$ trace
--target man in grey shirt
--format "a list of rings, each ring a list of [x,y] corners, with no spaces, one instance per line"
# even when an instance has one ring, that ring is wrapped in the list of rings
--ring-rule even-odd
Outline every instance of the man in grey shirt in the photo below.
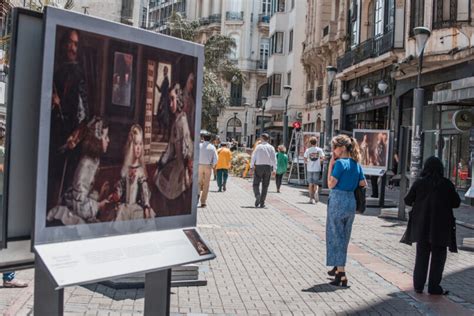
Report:
[[[209,190],[210,181],[211,173],[214,167],[217,163],[217,152],[214,146],[210,142],[211,138],[211,134],[206,131],[201,131],[201,137],[203,141],[200,143],[199,162],[199,188],[201,204],[201,207],[206,207],[206,203]]]
[[[274,147],[268,143],[269,135],[264,132],[261,137],[262,143],[257,146],[254,151],[252,155],[250,167],[254,174],[253,182],[253,186],[254,194],[256,199],[255,203],[255,207],[263,208],[265,205],[265,200],[267,193],[270,180],[272,174],[275,174],[276,170],[276,156]],[[260,184],[262,181],[262,190],[260,194]]]

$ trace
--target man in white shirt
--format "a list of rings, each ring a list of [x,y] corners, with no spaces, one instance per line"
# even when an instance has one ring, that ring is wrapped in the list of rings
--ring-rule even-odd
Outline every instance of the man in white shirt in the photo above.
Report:
[[[206,207],[206,203],[209,190],[210,181],[211,173],[213,169],[217,163],[217,152],[214,145],[210,143],[211,138],[211,134],[206,131],[201,132],[201,137],[203,141],[200,143],[199,160],[199,187],[201,207]]]
[[[309,203],[313,204],[319,201],[319,189],[318,182],[321,176],[321,162],[324,158],[324,151],[319,147],[317,147],[317,141],[316,137],[312,137],[309,141],[311,145],[304,153],[304,160],[306,164],[306,179],[308,183],[309,187]]]
[[[257,146],[254,151],[252,155],[250,167],[254,174],[253,185],[254,194],[256,199],[255,203],[255,207],[259,207],[261,208],[265,207],[265,200],[267,193],[270,180],[272,174],[275,174],[276,170],[276,156],[274,147],[268,143],[269,135],[264,132],[261,137],[262,143]],[[262,190],[260,194],[260,184],[262,181]]]

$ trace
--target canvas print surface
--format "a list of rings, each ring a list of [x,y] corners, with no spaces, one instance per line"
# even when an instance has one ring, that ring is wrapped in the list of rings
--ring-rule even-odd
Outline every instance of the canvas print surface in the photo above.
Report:
[[[47,189],[47,209],[46,226],[73,225],[152,218],[164,216],[191,214],[192,182],[196,85],[197,58],[182,54],[66,27],[57,26],[51,99],[51,125]]]
[[[387,169],[388,167],[389,136],[389,130],[354,130],[354,137],[357,141],[359,145],[361,153],[361,165],[364,167]]]

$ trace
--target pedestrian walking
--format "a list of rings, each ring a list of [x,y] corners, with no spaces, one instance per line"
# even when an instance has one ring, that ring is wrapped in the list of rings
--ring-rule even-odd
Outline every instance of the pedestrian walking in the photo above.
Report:
[[[211,134],[204,130],[201,134],[202,142],[200,143],[199,162],[199,187],[201,207],[206,207],[207,198],[209,190],[210,180],[212,170],[217,163],[217,153],[214,145],[210,143],[211,138]]]
[[[231,167],[232,154],[230,150],[227,145],[227,143],[223,142],[217,152],[218,157],[217,162],[216,168],[217,172],[217,176],[218,192],[226,191],[226,184],[228,177],[228,171]]]
[[[319,188],[318,183],[320,179],[321,175],[321,166],[322,160],[324,156],[324,152],[321,148],[317,146],[317,141],[316,137],[311,137],[309,141],[311,146],[312,147],[307,148],[304,154],[304,161],[306,165],[306,180],[308,184],[309,196],[309,203],[312,204],[319,202]]]
[[[253,183],[253,187],[255,198],[255,207],[259,207],[261,208],[265,207],[265,201],[271,176],[271,175],[276,173],[276,154],[273,146],[268,143],[269,139],[269,136],[266,132],[261,135],[261,142],[255,149],[252,155],[250,167],[254,174]],[[262,189],[260,193],[260,183],[262,183]]]
[[[287,170],[288,164],[288,157],[286,153],[286,149],[284,145],[279,145],[277,149],[278,149],[278,151],[276,155],[277,164],[276,175],[276,181],[277,193],[280,193],[280,186],[281,188],[282,179]]]
[[[348,280],[345,271],[348,244],[349,242],[356,209],[356,202],[354,194],[355,189],[359,186],[366,186],[367,183],[360,164],[360,152],[359,147],[355,139],[345,135],[340,135],[332,138],[332,155],[328,169],[328,186],[331,190],[329,196],[327,215],[326,230],[327,266],[335,267],[327,273],[331,276],[335,276],[335,280],[329,283],[332,285],[341,286],[347,286]]]
[[[422,293],[425,285],[429,264],[428,293],[438,295],[447,294],[440,285],[447,255],[447,247],[452,252],[457,252],[456,236],[455,231],[456,225],[453,213],[453,208],[459,208],[461,200],[450,180],[444,177],[444,168],[440,158],[431,157],[426,160],[419,180],[415,181],[405,198],[406,205],[412,206],[406,231],[401,242],[409,244],[416,242],[416,257],[413,278],[414,288],[417,293]]]

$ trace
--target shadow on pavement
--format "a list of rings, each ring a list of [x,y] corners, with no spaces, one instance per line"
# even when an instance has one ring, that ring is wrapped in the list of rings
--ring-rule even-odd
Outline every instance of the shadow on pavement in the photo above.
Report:
[[[315,285],[310,288],[306,289],[303,289],[302,292],[318,293],[327,292],[334,292],[340,290],[346,290],[350,288],[350,286],[347,287],[333,286],[327,283],[323,283],[321,284]]]

